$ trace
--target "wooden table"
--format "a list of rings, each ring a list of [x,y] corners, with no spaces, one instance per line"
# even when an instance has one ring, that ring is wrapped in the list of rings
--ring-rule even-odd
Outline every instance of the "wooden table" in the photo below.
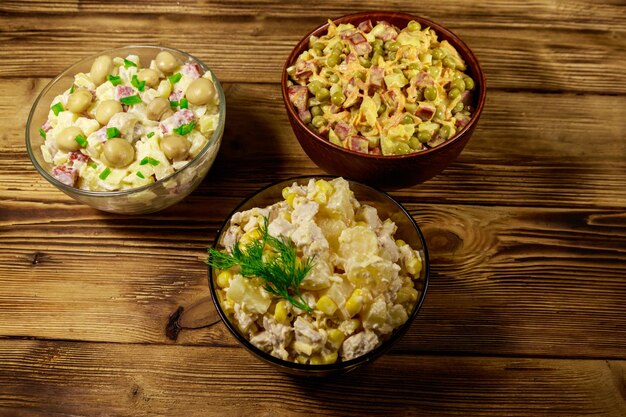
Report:
[[[59,2],[6,0],[0,3],[0,374],[0,415],[5,416],[310,416],[335,415],[626,416],[626,242],[626,5],[623,0],[593,1],[396,1],[384,7],[379,1],[339,2],[227,1]],[[288,124],[278,86],[283,62],[299,38],[328,17],[383,7],[420,14],[446,25],[467,41],[482,62],[488,82],[488,101],[476,132],[457,162],[427,183],[393,192],[423,227],[432,259],[431,285],[423,309],[407,334],[390,353],[360,371],[327,380],[304,380],[284,375],[247,354],[220,323],[206,327],[209,298],[204,252],[230,209],[256,189],[289,176],[322,173],[301,150]],[[38,175],[27,157],[23,131],[31,104],[46,83],[69,64],[96,51],[128,44],[162,44],[184,49],[210,64],[227,89],[227,126],[218,160],[199,189],[181,203],[158,214],[130,217],[99,212],[69,199]],[[185,310],[177,324],[169,318],[182,306]]]

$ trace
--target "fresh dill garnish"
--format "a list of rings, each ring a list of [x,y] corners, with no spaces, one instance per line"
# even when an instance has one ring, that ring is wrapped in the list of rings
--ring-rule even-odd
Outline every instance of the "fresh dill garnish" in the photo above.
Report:
[[[287,300],[295,307],[308,312],[313,311],[303,298],[299,290],[300,285],[310,271],[313,265],[313,260],[308,257],[304,262],[300,260],[297,254],[297,248],[292,240],[284,236],[274,237],[268,234],[268,220],[265,216],[263,224],[259,228],[261,237],[242,249],[239,240],[234,244],[230,254],[212,248],[208,249],[209,257],[206,264],[216,269],[225,270],[235,266],[240,266],[242,277],[258,277],[264,280],[264,289],[269,293]],[[268,249],[270,254],[264,253]]]

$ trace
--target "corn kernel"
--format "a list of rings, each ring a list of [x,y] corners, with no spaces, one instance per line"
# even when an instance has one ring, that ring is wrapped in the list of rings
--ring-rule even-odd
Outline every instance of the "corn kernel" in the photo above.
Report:
[[[351,317],[359,313],[362,308],[363,304],[363,297],[361,293],[361,289],[356,288],[350,297],[346,302],[346,309],[350,317]]]
[[[252,229],[242,235],[239,242],[241,246],[247,246],[256,240],[259,240],[261,236],[259,230],[257,229]]]
[[[403,304],[407,302],[412,302],[417,300],[417,294],[418,296],[417,290],[411,287],[403,287],[399,289],[397,293],[395,302],[399,304]]]
[[[334,187],[328,181],[320,179],[315,182],[315,187],[316,191],[321,192],[329,196],[334,193]]]
[[[342,344],[345,339],[345,336],[343,332],[337,329],[331,329],[327,331],[328,339],[332,345],[336,348],[339,348]]]
[[[322,204],[326,204],[328,200],[328,198],[326,194],[320,192],[316,192],[313,197],[313,200],[319,204],[322,205]]]
[[[309,356],[310,356],[313,351],[313,346],[309,344],[300,341],[296,341],[293,343],[293,347],[296,352]]]
[[[289,193],[285,198],[289,206],[293,208],[294,206],[294,200],[296,196],[296,194],[294,193]]]
[[[308,360],[308,357],[303,355],[298,355],[295,359],[297,363],[302,364],[306,364]]]
[[[408,273],[414,276],[418,275],[420,272],[422,268],[422,263],[420,259],[416,257],[415,257],[406,262],[406,268]]]
[[[231,272],[227,270],[224,270],[218,274],[216,281],[219,287],[221,288],[225,288],[229,287],[230,283],[230,279],[231,280],[233,276]]]
[[[290,212],[284,211],[285,212],[280,212],[279,216],[288,222],[291,222],[292,219],[291,214]]]
[[[315,356],[311,356],[310,361],[311,364],[314,365],[319,365],[323,364],[323,359],[321,355],[313,355]]]
[[[331,364],[336,362],[338,357],[338,353],[336,352],[332,352],[325,355],[322,355],[322,363],[325,364]]]
[[[360,226],[369,227],[368,223],[367,223],[363,221],[358,221],[355,224],[356,226]]]
[[[321,311],[330,316],[334,314],[337,309],[338,308],[336,303],[327,295],[323,295],[317,302],[316,304],[316,308]]]
[[[279,323],[283,323],[283,324],[287,322],[288,313],[286,305],[286,303],[284,300],[280,300],[276,305],[275,308],[274,317],[275,321]]]
[[[290,193],[290,187],[284,187],[282,190],[282,195],[284,199],[287,199],[287,197]]]
[[[397,239],[395,242],[398,247],[401,247],[406,245],[406,242],[405,241],[401,239]]]

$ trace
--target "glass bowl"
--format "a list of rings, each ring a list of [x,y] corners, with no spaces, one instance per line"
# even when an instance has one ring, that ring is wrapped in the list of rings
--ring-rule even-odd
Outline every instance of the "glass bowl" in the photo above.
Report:
[[[206,64],[188,53],[172,48],[157,46],[127,46],[104,51],[83,59],[69,67],[47,85],[35,100],[27,121],[25,134],[27,151],[32,162],[39,173],[54,186],[76,200],[102,211],[123,214],[142,214],[156,212],[177,203],[193,191],[201,182],[214,162],[220,146],[225,124],[225,96],[218,79]],[[204,72],[211,71],[219,100],[219,120],[218,125],[205,146],[186,166],[168,176],[148,185],[132,189],[117,191],[92,191],[80,189],[64,184],[51,175],[52,165],[44,160],[41,150],[43,140],[38,131],[46,121],[52,100],[67,89],[73,82],[75,74],[79,72],[88,73],[96,56],[105,55],[125,57],[130,54],[138,55],[142,62],[150,62],[160,51],[168,51],[182,62],[196,63]]]
[[[371,351],[363,355],[347,361],[323,365],[300,364],[283,360],[275,357],[254,346],[237,328],[230,320],[220,304],[216,290],[216,274],[214,268],[208,267],[209,286],[216,309],[225,325],[235,338],[251,353],[258,358],[286,372],[300,376],[326,376],[348,372],[373,361],[379,357],[394,345],[406,332],[417,315],[423,303],[426,294],[429,278],[429,259],[425,239],[417,223],[402,205],[386,193],[366,185],[352,181],[348,181],[353,194],[359,202],[368,204],[376,208],[381,219],[389,218],[396,223],[398,229],[395,235],[395,239],[402,239],[414,249],[419,251],[423,259],[422,273],[419,279],[414,281],[417,289],[420,293],[413,309],[408,315],[408,320],[402,325],[393,331],[381,344]],[[223,238],[233,214],[256,207],[264,207],[275,203],[283,199],[282,189],[295,183],[305,186],[311,178],[331,180],[336,177],[322,175],[313,177],[297,177],[274,184],[262,189],[241,203],[232,211],[218,232],[212,248],[218,249],[223,247]]]
[[[463,40],[445,27],[423,17],[409,14],[389,11],[366,11],[337,18],[332,21],[337,25],[350,23],[356,25],[369,19],[373,22],[386,21],[403,29],[412,20],[419,22],[422,27],[430,27],[436,32],[440,40],[447,40],[459,53],[465,61],[468,68],[467,73],[475,80],[475,86],[472,105],[474,110],[467,125],[445,142],[430,149],[404,155],[392,155],[386,156],[361,153],[333,144],[326,138],[320,135],[300,119],[288,97],[288,76],[287,69],[294,64],[301,53],[308,49],[310,37],[327,34],[329,24],[325,23],[305,35],[294,48],[285,62],[282,74],[281,85],[283,100],[292,129],[300,145],[313,162],[329,174],[337,175],[389,189],[411,186],[426,181],[440,173],[457,158],[470,139],[483,110],[486,96],[486,87],[484,74],[476,56]]]

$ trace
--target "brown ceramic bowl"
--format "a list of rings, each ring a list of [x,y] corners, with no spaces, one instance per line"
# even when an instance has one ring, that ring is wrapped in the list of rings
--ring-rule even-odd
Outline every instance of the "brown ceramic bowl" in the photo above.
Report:
[[[288,97],[287,90],[288,73],[287,68],[294,64],[300,54],[308,48],[310,35],[321,36],[327,32],[328,22],[305,35],[292,51],[285,64],[282,75],[282,93],[289,120],[296,136],[304,151],[317,165],[328,173],[387,188],[396,188],[414,185],[425,181],[437,175],[456,159],[469,140],[480,117],[485,102],[486,90],[484,75],[476,57],[467,45],[456,35],[442,26],[425,18],[404,13],[377,11],[347,15],[334,20],[334,24],[351,23],[356,26],[361,22],[369,19],[374,23],[384,20],[400,28],[404,28],[412,20],[419,22],[423,27],[430,26],[437,34],[440,40],[447,40],[458,51],[465,61],[468,68],[466,72],[475,80],[475,86],[472,105],[475,109],[468,124],[453,137],[442,144],[427,150],[405,155],[386,156],[365,154],[343,148],[331,143],[300,120]]]

